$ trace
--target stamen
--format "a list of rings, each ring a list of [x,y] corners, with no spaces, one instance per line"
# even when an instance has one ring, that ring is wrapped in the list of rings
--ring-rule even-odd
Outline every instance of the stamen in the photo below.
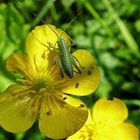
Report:
[[[61,106],[59,107],[64,108],[65,104],[67,104],[63,101],[62,97],[62,93],[60,93],[56,91],[56,93],[52,94],[51,98],[50,96],[51,100],[55,106],[56,107],[57,106]]]
[[[27,71],[29,79],[35,80],[34,79],[35,75],[36,77],[36,72],[33,68],[32,66],[28,66],[27,69]]]
[[[11,92],[12,97],[11,95],[10,97],[12,101],[16,101],[18,98],[19,101],[24,99],[28,94],[29,96],[28,97],[32,95],[35,95],[36,91],[31,88],[27,88],[29,89],[26,89],[22,91],[21,90],[17,92]]]
[[[34,111],[39,111],[37,110],[39,109],[36,110],[36,107],[39,108],[40,105],[37,104],[40,104],[40,99],[36,96],[34,97],[28,101],[28,102],[25,107],[26,108],[28,109],[24,109],[28,111],[27,113],[31,116],[33,116],[37,113]],[[25,118],[27,115],[25,111],[25,113]],[[29,108],[30,108],[30,109],[29,110]]]
[[[56,81],[57,85],[56,89],[59,90],[57,89],[61,89],[69,85],[69,81],[65,79],[61,79],[63,80]]]
[[[37,64],[37,60],[35,56],[34,54],[34,59],[35,69],[37,73],[39,71],[38,68]]]
[[[40,95],[41,94],[47,91],[46,88],[42,88],[40,89],[39,90]]]
[[[51,75],[53,77],[54,72],[56,72],[56,66],[54,64],[52,67],[51,65],[51,69],[50,67],[47,72],[48,72],[47,75]]]

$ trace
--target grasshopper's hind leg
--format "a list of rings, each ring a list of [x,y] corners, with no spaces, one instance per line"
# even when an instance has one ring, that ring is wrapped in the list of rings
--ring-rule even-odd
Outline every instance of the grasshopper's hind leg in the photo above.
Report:
[[[75,56],[71,55],[71,56],[73,60],[73,61],[77,61],[75,63],[77,62],[80,67],[84,69],[85,67],[82,66],[79,61]],[[76,65],[77,65],[77,64],[76,63]]]
[[[71,56],[71,60],[73,65],[76,69],[78,71],[75,71],[76,73],[81,74],[82,73],[80,69],[77,64],[78,63],[80,66],[81,66],[77,58],[73,56]],[[76,63],[76,62],[77,62],[77,63]]]

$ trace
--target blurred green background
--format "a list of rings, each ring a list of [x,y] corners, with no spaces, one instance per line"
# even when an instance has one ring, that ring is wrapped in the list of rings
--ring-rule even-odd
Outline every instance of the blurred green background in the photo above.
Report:
[[[120,0],[122,1],[114,0],[41,0],[29,0],[15,1],[13,0],[14,4],[9,1],[4,0],[0,0],[0,92],[4,91],[8,86],[15,82],[16,75],[14,75],[6,71],[5,64],[7,57],[12,53],[16,51],[21,51],[25,52],[24,48],[27,35],[34,27],[40,24],[43,24],[42,19],[48,23],[53,24],[62,29],[64,29],[68,24],[78,13],[82,12],[78,18],[68,27],[66,31],[77,45],[77,49],[81,48],[89,50],[92,53],[97,65],[100,67],[102,77],[101,78],[101,84],[94,94],[82,98],[86,103],[88,107],[91,107],[96,100],[102,97],[107,97],[110,99],[116,97],[123,100],[127,104],[129,111],[129,116],[128,121],[136,125],[140,130],[140,54],[139,50],[140,40],[140,0]],[[0,129],[0,140],[48,140],[40,134],[36,123],[32,128],[26,132],[21,134],[12,134]]]

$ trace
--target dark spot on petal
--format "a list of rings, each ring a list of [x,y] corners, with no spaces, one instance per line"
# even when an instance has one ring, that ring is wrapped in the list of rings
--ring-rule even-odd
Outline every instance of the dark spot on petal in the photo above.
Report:
[[[88,75],[91,75],[92,74],[90,70],[88,70],[87,74],[88,72]]]
[[[50,111],[46,112],[46,115],[51,115],[52,113],[53,112]]]
[[[79,83],[76,83],[75,88],[78,88],[79,87]]]
[[[63,100],[66,100],[67,98],[68,97],[63,97]]]
[[[85,107],[85,105],[84,104],[80,104],[80,107]]]

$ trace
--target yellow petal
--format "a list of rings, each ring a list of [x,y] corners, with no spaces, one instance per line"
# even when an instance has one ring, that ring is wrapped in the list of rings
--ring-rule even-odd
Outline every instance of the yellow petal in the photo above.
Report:
[[[0,95],[0,123],[1,127],[10,132],[16,133],[18,132],[22,132],[30,128],[33,124],[37,116],[38,112],[39,104],[39,100],[34,96],[33,95],[32,91],[28,88],[30,87],[19,85],[11,85],[6,91]]]
[[[86,122],[82,128],[77,132],[73,135],[67,138],[67,140],[84,140],[89,139],[90,140],[91,139],[92,140],[92,137],[94,133],[93,130],[93,126],[92,125],[93,123],[91,113],[89,109],[88,112],[88,118]],[[95,137],[93,138],[96,140]]]
[[[65,95],[63,99],[65,99],[64,100],[60,102],[53,98],[51,99],[50,97],[49,101],[46,101],[46,102],[50,104],[51,108],[49,108],[45,109],[46,105],[45,106],[45,100],[42,104],[41,109],[41,114],[39,122],[39,127],[42,133],[48,137],[55,139],[63,139],[71,135],[80,129],[84,124],[87,118],[88,114],[88,112],[85,106],[82,101],[73,98],[69,96]]]
[[[60,36],[62,32],[63,32],[62,37],[68,42],[66,43],[70,43],[69,37],[65,33],[61,30],[56,28],[55,26],[51,25],[41,25],[43,26],[38,26],[33,30],[30,33],[27,38],[26,43],[27,52],[29,56],[32,65],[36,60],[36,64],[39,68],[38,64],[44,65],[48,65],[48,59],[51,59],[49,60],[54,61],[52,60],[56,55],[56,50],[52,49],[49,45],[49,43],[51,43],[53,47],[56,44],[55,48],[56,46],[57,48],[57,42],[58,36]],[[51,54],[48,53],[51,51]],[[48,56],[51,55],[53,56]],[[48,58],[49,57],[50,57],[52,58]]]
[[[14,54],[10,55],[6,63],[6,67],[8,71],[18,72],[25,73],[26,73],[27,67],[26,68],[27,65],[26,64],[28,63],[27,58],[24,54],[18,52],[16,53],[12,53]]]
[[[139,132],[137,128],[133,125],[128,123],[121,123],[116,129],[116,130],[114,134],[114,140],[139,140]]]
[[[115,125],[123,121],[127,118],[128,114],[128,111],[126,105],[120,100],[116,98],[115,98],[112,100],[107,100],[106,98],[102,98],[98,100],[95,104],[93,108],[92,115],[93,113],[93,118],[96,123],[99,122],[104,122],[110,125],[111,127],[111,125]]]
[[[82,72],[81,74],[77,74],[75,73],[74,77],[71,79],[69,81],[70,84],[65,88],[63,90],[64,93],[67,93],[75,95],[82,96],[90,94],[96,90],[99,85],[100,81],[100,72],[98,68],[95,64],[93,60],[93,58],[92,56],[88,51],[84,50],[80,49],[82,50],[79,50],[75,51],[72,55],[76,57],[77,58],[79,62],[82,67],[83,68],[79,67],[80,68]]]

